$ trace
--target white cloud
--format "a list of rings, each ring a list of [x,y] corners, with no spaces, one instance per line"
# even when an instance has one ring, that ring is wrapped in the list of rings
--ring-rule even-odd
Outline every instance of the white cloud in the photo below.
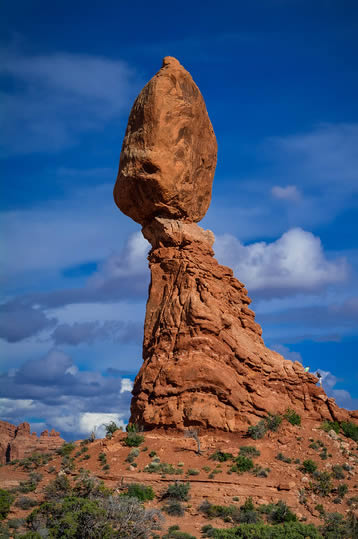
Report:
[[[290,350],[287,346],[280,344],[274,344],[270,346],[271,349],[277,352],[283,356],[286,359],[293,361],[297,361],[301,363],[303,363],[302,357],[300,353],[293,351]]]
[[[122,415],[117,413],[96,413],[86,412],[80,415],[79,422],[79,432],[86,434],[90,434],[94,429],[98,437],[103,437],[105,433],[105,425],[113,421],[120,427],[120,426],[124,427],[124,423],[122,419]]]
[[[271,192],[273,197],[282,200],[292,201],[296,202],[300,200],[301,198],[301,194],[297,187],[294,185],[289,185],[284,187],[278,186],[276,186],[272,187]]]
[[[9,77],[18,84],[19,90],[15,93],[2,92],[1,101],[2,135],[0,141],[6,153],[23,153],[39,151],[57,151],[76,142],[80,132],[102,128],[106,121],[119,115],[122,111],[127,109],[135,91],[134,73],[124,61],[81,54],[57,53],[49,55],[30,56],[4,49],[0,51],[0,73]]]
[[[264,295],[276,295],[303,292],[311,292],[319,289],[329,284],[345,280],[348,272],[348,266],[346,260],[342,258],[331,261],[326,258],[319,238],[310,233],[299,228],[294,228],[285,233],[277,240],[271,243],[261,242],[245,245],[231,235],[218,236],[215,245],[215,251],[220,262],[225,263],[233,268],[238,279],[244,282],[248,289],[259,291]]]
[[[121,380],[121,384],[120,393],[127,392],[131,392],[133,388],[133,381],[128,378],[124,378]]]

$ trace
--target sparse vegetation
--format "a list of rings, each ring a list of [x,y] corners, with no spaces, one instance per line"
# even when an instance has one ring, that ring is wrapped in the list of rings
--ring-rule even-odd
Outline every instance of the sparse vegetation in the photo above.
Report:
[[[111,439],[113,435],[113,433],[120,429],[114,421],[112,421],[109,423],[104,425],[106,433],[106,438]]]
[[[291,424],[296,426],[300,426],[301,424],[301,418],[299,414],[298,414],[293,410],[289,408],[285,411],[284,418]]]
[[[337,434],[339,434],[340,430],[340,424],[336,421],[324,421],[321,425],[321,427],[324,431],[328,433],[331,429],[332,430]]]
[[[58,449],[57,450],[57,454],[61,455],[63,457],[68,456],[74,451],[75,447],[75,445],[71,442],[69,443],[65,443]]]
[[[164,505],[162,509],[169,515],[172,516],[183,516],[185,512],[184,508],[181,502],[177,500],[171,500],[165,505]]]
[[[344,470],[343,472],[343,467],[340,465],[333,465],[332,468],[332,474],[335,479],[344,479],[345,477]]]
[[[128,486],[127,491],[127,495],[130,497],[134,497],[141,501],[153,500],[155,498],[155,494],[151,486],[148,486],[137,483],[133,483]]]
[[[201,450],[200,441],[198,433],[199,432],[195,429],[189,429],[184,432],[184,436],[187,438],[192,438],[196,441],[197,445],[197,454],[201,454]]]
[[[24,510],[26,510],[36,506],[38,504],[37,500],[28,497],[22,496],[15,502],[15,506],[20,508]]]
[[[279,428],[282,422],[282,417],[278,414],[269,414],[267,418],[265,418],[266,425],[267,429],[276,432]]]
[[[291,463],[292,461],[292,459],[288,457],[287,457],[280,452],[275,456],[275,460],[276,459],[283,462],[287,463]]]
[[[257,457],[261,454],[259,450],[254,446],[241,446],[239,450],[239,454],[245,456],[253,457]]]
[[[212,454],[209,458],[212,460],[221,462],[225,462],[229,460],[233,460],[234,456],[230,453],[226,453],[221,451],[216,451],[216,452]]]
[[[254,427],[253,425],[248,428],[248,434],[251,438],[255,440],[263,438],[266,433],[267,429],[265,419],[261,419]]]
[[[3,489],[0,489],[0,520],[4,520],[7,516],[10,511],[11,506],[14,500],[14,496],[7,490]]]
[[[189,494],[190,487],[190,483],[188,482],[185,483],[176,481],[174,484],[169,485],[166,491],[162,494],[161,499],[173,499],[181,501],[188,501],[190,497]]]
[[[353,440],[358,443],[358,425],[357,425],[352,422],[341,422],[340,426],[345,436],[352,439]]]
[[[241,473],[252,470],[254,468],[254,464],[251,458],[247,457],[243,455],[238,455],[240,456],[236,457],[233,465],[231,468],[231,471]]]
[[[128,446],[129,447],[139,447],[144,441],[144,436],[137,433],[138,432],[132,431],[128,431],[127,436],[123,441],[124,445]]]
[[[305,460],[304,460],[300,469],[303,473],[313,474],[317,469],[317,464],[313,461],[311,459],[307,459]]]

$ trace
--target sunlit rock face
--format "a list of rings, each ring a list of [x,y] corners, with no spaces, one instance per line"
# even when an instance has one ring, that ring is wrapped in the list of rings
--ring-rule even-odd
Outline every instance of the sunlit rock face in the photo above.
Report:
[[[197,222],[203,218],[210,204],[212,185],[216,165],[217,147],[215,135],[206,110],[204,99],[189,73],[185,70],[175,58],[166,57],[160,70],[143,89],[137,98],[131,111],[121,153],[118,176],[114,190],[114,198],[121,211],[139,223],[144,225],[156,216],[178,218],[186,221]]]
[[[337,407],[316,384],[318,378],[305,372],[301,364],[289,361],[265,347],[260,326],[256,322],[244,284],[235,278],[231,269],[218,264],[213,253],[214,234],[199,227],[196,222],[203,218],[210,204],[212,184],[216,162],[216,139],[200,92],[187,71],[174,58],[166,57],[161,69],[141,91],[132,109],[122,149],[117,181],[114,190],[115,203],[124,213],[142,225],[143,236],[153,245],[148,257],[151,275],[144,330],[143,363],[135,381],[131,406],[131,421],[147,428],[182,428],[190,426],[234,432],[242,430],[268,413],[282,413],[289,407],[313,419],[346,419],[350,417],[348,412]]]

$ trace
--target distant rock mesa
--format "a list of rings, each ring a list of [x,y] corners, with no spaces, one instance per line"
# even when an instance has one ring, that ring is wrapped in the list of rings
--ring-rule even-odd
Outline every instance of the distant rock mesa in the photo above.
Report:
[[[53,430],[50,433],[46,430],[41,433],[39,438],[36,433],[31,433],[29,423],[24,422],[16,426],[10,423],[4,421],[0,421],[0,464],[4,464],[16,459],[22,459],[29,456],[34,453],[46,453],[54,450],[60,447],[64,442],[59,433]]]
[[[115,202],[122,211],[143,226],[142,233],[152,246],[148,257],[151,275],[144,330],[143,363],[134,383],[130,422],[149,428],[169,428],[182,429],[189,426],[234,432],[240,431],[269,413],[282,413],[289,407],[312,419],[346,420],[358,417],[358,413],[340,409],[316,384],[318,380],[314,375],[306,373],[300,363],[287,360],[265,346],[244,285],[234,277],[231,269],[218,264],[213,253],[214,234],[204,230],[195,223],[203,218],[210,204],[217,149],[216,140],[201,93],[186,70],[174,58],[166,57],[160,70],[143,89],[137,98],[131,111],[121,153],[118,175],[114,190]]]

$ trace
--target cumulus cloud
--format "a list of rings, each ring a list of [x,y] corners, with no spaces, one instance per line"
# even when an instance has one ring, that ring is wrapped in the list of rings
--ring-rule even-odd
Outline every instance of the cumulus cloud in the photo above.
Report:
[[[40,151],[57,151],[77,142],[79,135],[83,132],[102,128],[106,121],[118,116],[122,111],[127,109],[131,100],[137,89],[134,73],[125,62],[97,56],[59,52],[47,55],[27,55],[8,49],[1,49],[0,54],[0,74],[5,75],[17,86],[18,91],[13,93],[1,92],[1,111],[2,125],[0,143],[5,153],[26,153]]]
[[[69,324],[62,324],[58,325],[51,335],[51,337],[56,345],[63,345],[63,344],[75,346],[84,343],[89,344],[99,340],[106,340],[128,342],[135,342],[141,339],[141,335],[143,331],[142,325],[134,322],[125,322],[113,320],[107,320],[102,323],[97,321]]]
[[[56,318],[48,318],[44,312],[40,309],[36,308],[32,305],[24,304],[20,301],[14,301],[10,301],[0,306],[0,338],[12,343],[20,341],[37,334],[46,329],[53,327],[56,323]]]
[[[249,289],[266,296],[285,295],[299,292],[310,292],[318,290],[327,285],[345,280],[348,272],[348,266],[345,258],[339,258],[332,261],[328,260],[324,253],[320,239],[311,233],[298,228],[294,228],[285,233],[277,240],[271,243],[261,242],[245,245],[231,235],[226,235],[218,237],[215,244],[215,251],[220,261],[232,267],[237,277],[247,285]]]
[[[339,406],[349,410],[354,410],[358,409],[358,398],[352,398],[351,394],[347,390],[335,388],[336,384],[342,381],[329,371],[319,369],[315,372],[320,372],[322,379],[322,385],[326,392],[329,397],[333,397],[336,401]]]
[[[301,354],[297,352],[290,350],[287,346],[280,344],[272,344],[270,348],[275,351],[282,355],[284,358],[290,360],[294,362],[297,361],[301,363],[303,362]]]
[[[99,427],[108,417],[115,417],[117,422],[121,424],[128,419],[131,394],[129,389],[132,381],[127,377],[114,376],[109,373],[105,376],[95,371],[80,371],[68,355],[57,349],[52,349],[47,355],[42,358],[25,362],[20,368],[0,375],[0,384],[2,388],[2,397],[0,401],[0,411],[3,419],[15,423],[21,422],[26,418],[38,418],[37,423],[46,424],[46,428],[55,428],[70,438],[86,434],[95,424]]]
[[[289,185],[284,187],[278,186],[276,186],[272,187],[271,192],[273,197],[282,200],[292,201],[296,202],[300,200],[301,198],[301,194],[297,187],[294,185]]]

